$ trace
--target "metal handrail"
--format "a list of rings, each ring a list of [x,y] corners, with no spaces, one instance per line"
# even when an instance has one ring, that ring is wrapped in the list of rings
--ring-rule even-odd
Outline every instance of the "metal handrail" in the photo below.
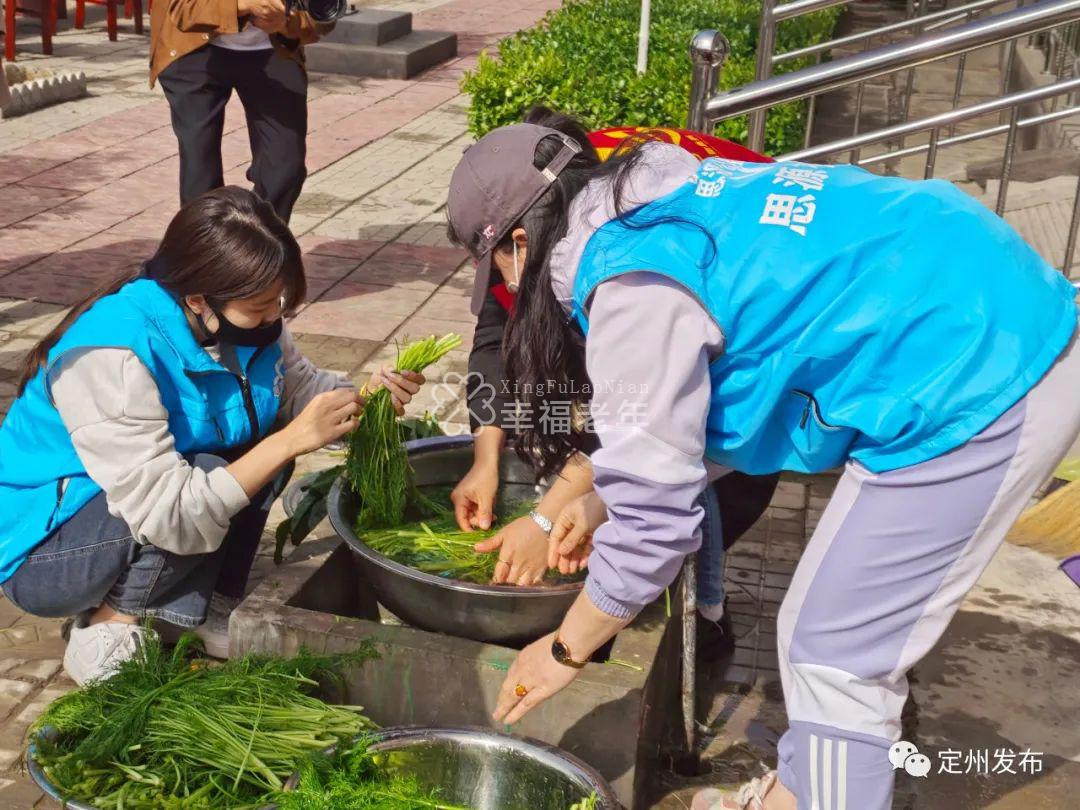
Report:
[[[838,5],[847,5],[855,0],[793,0],[795,1],[779,6],[773,5],[770,14],[771,19],[776,22],[801,16]]]
[[[1049,0],[1042,3],[967,24],[956,28],[923,35],[908,41],[889,45],[849,57],[763,80],[742,88],[715,95],[705,101],[701,110],[692,112],[691,118],[709,125],[723,119],[759,111],[764,112],[767,108],[934,61],[955,56],[988,46],[1007,42],[1018,37],[1043,31],[1080,19],[1080,0]],[[761,150],[765,130],[763,126],[751,129],[749,147]],[[692,48],[693,59],[703,50],[707,32],[701,32],[695,39],[696,47]],[[695,93],[695,97],[707,97],[708,91]],[[721,36],[711,31],[711,37]]]
[[[787,61],[826,52],[835,48],[857,43],[900,31],[925,25],[925,30],[929,31],[961,20],[980,11],[1006,4],[1015,4],[1016,0],[979,0],[972,3],[916,17],[909,18],[874,29],[854,33],[846,36],[772,56],[773,65]]]
[[[775,0],[762,0],[762,10],[760,18],[755,64],[755,79],[759,81],[767,78],[772,75],[776,42],[777,24],[782,21],[839,5],[848,5],[855,0],[798,0],[782,5],[777,5]],[[749,139],[751,143],[764,140],[765,112],[755,112],[750,115],[749,126]]]
[[[985,46],[1006,45],[1006,74],[1011,73],[1016,60],[1017,42],[1026,37],[1066,25],[1072,33],[1080,22],[1080,0],[1050,0],[945,31],[927,32],[912,40],[867,51],[851,57],[761,81],[732,91],[712,96],[727,49],[726,40],[714,31],[702,31],[695,37],[690,53],[695,66],[689,127],[710,132],[718,121],[748,113],[764,116],[768,107],[809,97],[812,103],[818,94],[885,75],[907,71],[909,86],[916,67],[953,56],[960,56],[952,110],[914,121],[905,121],[864,133],[858,132],[858,110],[854,132],[848,137],[795,151],[782,156],[782,160],[808,160],[850,151],[852,163],[865,166],[926,153],[924,177],[933,178],[939,149],[1001,134],[1006,137],[995,210],[1003,215],[1020,131],[1080,115],[1080,76],[1062,80],[1062,71],[1055,67],[1056,83],[1010,94],[1007,74],[1003,77],[1001,97],[959,108],[964,55]],[[1080,182],[1079,178],[1066,241],[1062,270],[1069,271],[1080,231]],[[916,21],[921,29],[928,20],[945,24],[999,3],[982,0],[949,10],[947,15],[926,15]],[[954,134],[957,124],[998,112],[1002,120],[996,125],[958,135]],[[923,132],[929,133],[928,143],[905,147],[904,137]],[[887,145],[883,152],[860,159],[860,148],[877,143]],[[1053,31],[1043,41],[1060,46],[1065,37]],[[1039,112],[1021,119],[1021,109],[1038,104]],[[751,148],[762,149],[763,126],[757,142],[750,141]],[[918,0],[920,12],[925,10],[925,0]],[[1057,108],[1064,97],[1064,109]]]
[[[937,148],[952,146],[1007,133],[1010,126],[1006,123],[996,125],[983,129],[938,140],[936,144]],[[1080,113],[1080,107],[1071,107],[1018,120],[1017,129],[1025,129],[1039,126],[1074,116]],[[931,147],[929,143],[891,151],[863,158],[859,162],[860,166],[872,165],[929,151]],[[802,160],[806,158],[801,151],[782,156],[781,160]],[[926,126],[922,131],[932,127]],[[922,119],[924,123],[929,119]]]
[[[1080,91],[1080,77],[1023,91],[958,109],[948,111],[919,120],[906,122],[889,127],[785,154],[778,159],[785,160],[803,161],[849,151],[856,148],[882,141],[898,139],[906,135],[953,126],[958,123],[1005,109],[1017,108],[1067,93]],[[977,132],[960,135],[938,141],[938,147],[966,142],[1007,132],[1009,125],[998,125]],[[918,145],[859,160],[860,166],[928,151],[930,145]],[[1034,126],[1080,112],[1080,107],[1018,120],[1018,128]]]

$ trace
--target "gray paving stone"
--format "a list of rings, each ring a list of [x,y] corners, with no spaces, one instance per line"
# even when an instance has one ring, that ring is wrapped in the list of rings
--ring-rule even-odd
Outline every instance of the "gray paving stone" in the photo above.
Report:
[[[32,782],[21,780],[6,780],[10,783],[0,789],[0,810],[25,810],[37,806],[44,797],[44,795]]]
[[[35,690],[32,684],[7,678],[0,678],[0,719],[8,716]]]
[[[62,661],[53,659],[44,659],[33,661],[23,661],[6,673],[10,677],[31,679],[42,682],[47,681],[59,672],[62,666]]]

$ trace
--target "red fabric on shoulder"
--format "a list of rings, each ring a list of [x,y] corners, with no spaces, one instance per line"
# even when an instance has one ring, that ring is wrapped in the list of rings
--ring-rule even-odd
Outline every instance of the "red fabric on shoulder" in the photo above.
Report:
[[[772,158],[725,139],[693,131],[671,128],[631,127],[614,127],[597,131],[589,134],[590,141],[597,150],[602,160],[606,160],[615,150],[637,141],[657,141],[675,144],[699,158],[718,157],[749,162],[774,162]]]
[[[499,282],[491,287],[491,291],[501,306],[509,312],[513,309],[514,302],[516,298],[516,294],[509,291],[504,282]]]

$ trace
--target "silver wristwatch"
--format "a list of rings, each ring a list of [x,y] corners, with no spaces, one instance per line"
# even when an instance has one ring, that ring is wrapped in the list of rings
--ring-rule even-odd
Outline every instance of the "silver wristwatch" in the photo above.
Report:
[[[553,523],[537,511],[534,510],[529,513],[529,517],[544,531],[545,535],[550,535],[553,528]]]

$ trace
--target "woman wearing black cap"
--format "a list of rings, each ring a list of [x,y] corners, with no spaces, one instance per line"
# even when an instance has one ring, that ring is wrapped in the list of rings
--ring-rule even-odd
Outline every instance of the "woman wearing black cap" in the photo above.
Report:
[[[572,438],[578,449],[550,478],[551,486],[532,514],[511,523],[490,540],[476,546],[480,552],[499,552],[494,582],[533,586],[539,582],[549,567],[568,575],[587,565],[591,534],[606,518],[606,510],[593,489],[590,456],[600,445],[589,423],[579,426]],[[475,437],[474,465],[451,494],[458,522],[463,530],[490,527],[499,483],[499,456],[506,442],[513,442],[523,415],[515,412],[514,384],[506,378],[503,362],[503,339],[514,296],[500,280],[492,278],[477,319],[467,381],[470,424]],[[762,515],[775,489],[779,475],[749,476],[734,472],[716,479],[702,498],[710,531],[703,531],[704,547],[699,555],[697,649],[702,660],[714,659],[731,650],[734,643],[722,585],[724,551]],[[538,106],[529,113],[524,122],[554,129],[574,139],[582,148],[582,156],[599,165],[600,160],[591,138],[574,119]],[[738,154],[767,160],[715,138],[712,150],[738,150]],[[549,419],[549,430],[556,420]]]
[[[478,259],[474,310],[487,292],[492,268],[518,293],[506,333],[506,369],[535,411],[545,400],[538,387],[567,388],[573,406],[585,404],[571,383],[586,373],[593,386],[588,407],[602,447],[592,455],[593,485],[607,508],[608,521],[595,532],[586,587],[557,632],[523,649],[502,686],[495,717],[511,723],[572,681],[590,655],[672,582],[685,556],[699,547],[703,489],[722,466],[757,475],[782,470],[818,472],[844,465],[844,474],[796,573],[778,618],[778,648],[790,726],[779,745],[780,768],[727,798],[705,791],[694,807],[781,810],[818,806],[835,796],[843,807],[883,810],[891,806],[893,771],[887,752],[898,737],[908,669],[932,647],[1030,497],[1080,432],[1080,404],[1067,394],[1080,386],[1076,291],[997,217],[946,182],[877,177],[856,167],[696,159],[670,145],[649,143],[626,156],[597,166],[574,140],[553,129],[524,124],[494,130],[466,152],[452,179],[448,205],[451,231]],[[551,472],[576,448],[565,434],[526,424],[519,443]]]

